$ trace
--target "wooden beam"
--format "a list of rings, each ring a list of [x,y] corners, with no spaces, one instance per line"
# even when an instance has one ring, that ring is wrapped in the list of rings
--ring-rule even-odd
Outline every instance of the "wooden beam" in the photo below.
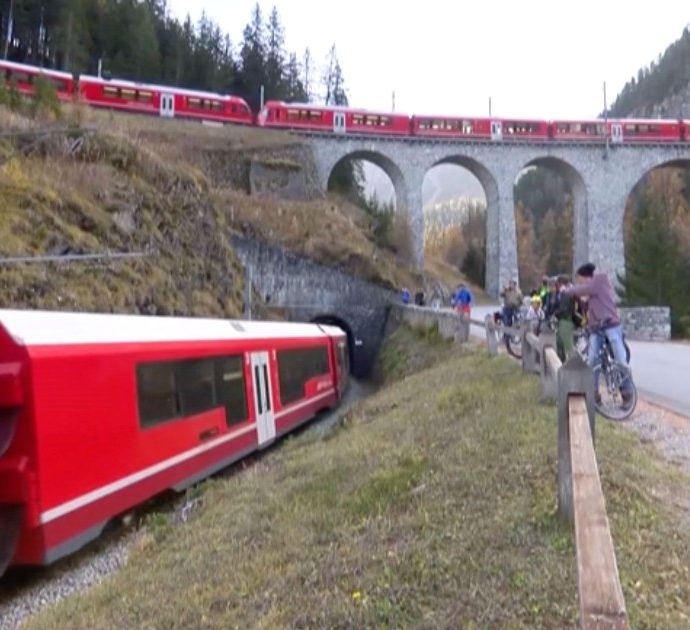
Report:
[[[605,505],[590,428],[585,399],[582,394],[569,397],[569,414],[574,516],[581,629],[594,629],[627,630],[629,626]]]

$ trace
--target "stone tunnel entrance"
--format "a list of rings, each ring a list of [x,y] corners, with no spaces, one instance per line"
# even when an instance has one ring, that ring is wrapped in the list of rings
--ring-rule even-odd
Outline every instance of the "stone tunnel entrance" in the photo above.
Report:
[[[349,324],[343,319],[337,316],[328,314],[324,314],[312,318],[311,322],[314,323],[340,327],[346,334],[347,337],[350,371],[353,372],[354,361],[355,336]]]

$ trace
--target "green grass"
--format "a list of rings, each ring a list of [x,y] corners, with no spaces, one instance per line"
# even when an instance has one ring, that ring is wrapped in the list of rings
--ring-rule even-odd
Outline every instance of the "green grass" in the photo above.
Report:
[[[506,360],[487,357],[477,351],[463,351],[402,326],[387,343],[384,356],[398,356],[379,393],[357,404],[325,438],[310,431],[288,439],[244,472],[203,484],[203,505],[187,524],[171,527],[156,515],[148,518],[144,537],[125,568],[105,583],[30,620],[28,628],[249,628],[413,627],[432,628],[577,628],[577,591],[572,534],[556,518],[556,428],[554,407],[537,404],[537,383]],[[651,450],[620,426],[599,422],[597,452],[625,597],[633,628],[687,628],[690,605],[690,539],[687,524],[664,497],[687,491],[687,480],[664,466]],[[415,374],[405,375],[404,363],[420,354],[436,363]]]

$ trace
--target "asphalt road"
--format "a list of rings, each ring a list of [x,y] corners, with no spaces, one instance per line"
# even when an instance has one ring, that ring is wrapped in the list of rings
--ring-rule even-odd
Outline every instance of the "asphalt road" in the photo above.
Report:
[[[690,344],[671,342],[648,342],[628,341],[631,348],[631,364],[634,380],[640,395],[651,402],[658,404],[670,410],[690,418]],[[472,319],[484,319],[486,314],[499,310],[499,306],[477,306],[472,309]],[[484,328],[471,325],[471,335],[485,338]]]

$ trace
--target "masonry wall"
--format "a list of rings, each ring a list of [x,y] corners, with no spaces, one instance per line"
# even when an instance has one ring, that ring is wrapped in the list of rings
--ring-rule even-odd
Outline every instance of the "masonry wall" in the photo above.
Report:
[[[391,304],[397,300],[397,295],[387,290],[332,268],[320,265],[306,258],[262,242],[232,236],[231,240],[234,248],[255,288],[268,302],[270,306],[280,307],[294,321],[311,321],[317,318],[336,318],[341,320],[351,331],[351,342],[353,374],[360,377],[369,376],[377,356]]]
[[[671,337],[671,315],[669,307],[636,307],[634,308],[619,308],[620,311],[623,327],[627,337],[633,340],[650,341],[668,341]]]

